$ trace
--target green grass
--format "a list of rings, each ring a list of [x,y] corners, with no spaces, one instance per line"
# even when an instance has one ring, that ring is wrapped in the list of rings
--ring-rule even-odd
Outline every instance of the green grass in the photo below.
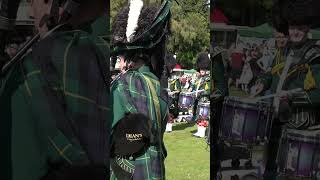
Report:
[[[164,139],[165,144],[168,152],[168,155],[165,161],[166,173],[166,180],[184,180],[188,179],[197,180],[210,180],[210,154],[209,149],[204,138],[197,138],[191,135],[196,132],[197,128],[195,124],[180,123],[173,126],[173,132],[165,134]]]

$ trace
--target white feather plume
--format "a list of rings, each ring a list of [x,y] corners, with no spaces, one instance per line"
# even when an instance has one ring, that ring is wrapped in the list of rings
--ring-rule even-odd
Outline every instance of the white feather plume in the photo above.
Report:
[[[126,33],[127,41],[130,43],[133,37],[131,36],[135,33],[137,26],[138,28],[138,22],[139,18],[143,5],[143,0],[130,0],[130,4],[128,18]]]

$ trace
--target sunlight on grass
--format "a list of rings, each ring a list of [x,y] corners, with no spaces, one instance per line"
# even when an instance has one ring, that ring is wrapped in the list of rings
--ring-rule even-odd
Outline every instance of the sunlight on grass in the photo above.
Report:
[[[195,124],[180,123],[173,126],[173,132],[164,134],[164,140],[168,153],[165,163],[166,167],[166,180],[184,180],[188,179],[197,180],[210,180],[210,154],[209,149],[204,138],[197,138],[191,135],[196,132],[197,128]]]

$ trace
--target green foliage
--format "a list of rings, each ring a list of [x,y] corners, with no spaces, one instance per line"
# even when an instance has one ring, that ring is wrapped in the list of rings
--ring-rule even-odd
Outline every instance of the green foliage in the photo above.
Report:
[[[197,54],[208,49],[210,43],[209,22],[209,8],[204,6],[205,1],[183,0],[185,1],[179,1],[179,5],[174,3],[172,10],[172,25],[171,29],[172,33],[168,43],[168,50],[173,53],[177,53],[177,58],[181,65],[185,67],[192,68],[196,61]]]
[[[167,48],[169,52],[177,54],[177,59],[181,65],[188,68],[192,68],[196,61],[197,54],[208,49],[210,43],[209,22],[209,7],[204,6],[205,2],[204,0],[200,1],[188,0],[178,0],[179,5],[174,1],[172,9],[171,30],[172,33],[168,41]],[[128,0],[119,0],[111,2],[111,24],[116,14],[121,8],[127,4]],[[160,4],[160,0],[149,0],[145,3],[156,3]]]
[[[118,0],[114,1],[111,1],[110,3],[111,7],[110,10],[110,14],[111,18],[110,19],[111,25],[112,25],[114,18],[119,10],[128,3],[128,0]]]

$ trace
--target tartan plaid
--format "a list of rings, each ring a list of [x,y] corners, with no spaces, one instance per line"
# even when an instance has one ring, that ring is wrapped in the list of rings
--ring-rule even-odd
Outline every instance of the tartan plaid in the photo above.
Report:
[[[75,30],[54,32],[48,37],[42,40],[34,47],[32,52],[25,56],[23,61],[16,64],[2,80],[0,94],[0,116],[3,123],[1,127],[1,136],[6,146],[0,153],[4,157],[5,179],[24,180],[40,179],[50,171],[49,163],[60,163],[70,165],[79,165],[86,164],[90,161],[97,164],[109,164],[106,160],[108,149],[108,126],[107,121],[109,110],[109,88],[102,76],[100,66],[97,62],[98,58],[108,62],[108,45],[102,40],[83,31]],[[66,114],[57,114],[55,110],[55,104],[52,100],[58,92],[64,96],[63,104],[60,104]],[[71,120],[74,132],[67,132],[62,130],[57,122],[58,117],[64,121]],[[45,72],[49,78],[58,77],[55,82],[56,86],[50,86],[45,82],[43,76]],[[43,66],[40,61],[52,63],[52,67]],[[52,90],[55,94],[48,94],[48,89]]]
[[[151,131],[154,138],[150,141],[153,141],[151,146],[147,149],[145,153],[134,160],[129,160],[122,157],[118,157],[117,158],[110,160],[122,168],[112,168],[111,179],[121,179],[121,171],[133,172],[132,176],[135,179],[165,179],[164,172],[164,159],[166,156],[166,152],[163,141],[163,135],[165,128],[168,109],[167,110],[167,105],[160,95],[161,90],[159,80],[155,75],[151,73],[149,67],[143,66],[137,71],[130,71],[125,74],[118,80],[112,86],[111,94],[113,98],[113,109],[114,116],[112,124],[113,128],[119,120],[124,116],[126,112],[134,113],[138,112],[147,116],[151,119],[152,127]],[[154,95],[148,83],[148,80],[155,89]],[[159,100],[159,106],[155,105]],[[156,113],[160,111],[160,117]]]

